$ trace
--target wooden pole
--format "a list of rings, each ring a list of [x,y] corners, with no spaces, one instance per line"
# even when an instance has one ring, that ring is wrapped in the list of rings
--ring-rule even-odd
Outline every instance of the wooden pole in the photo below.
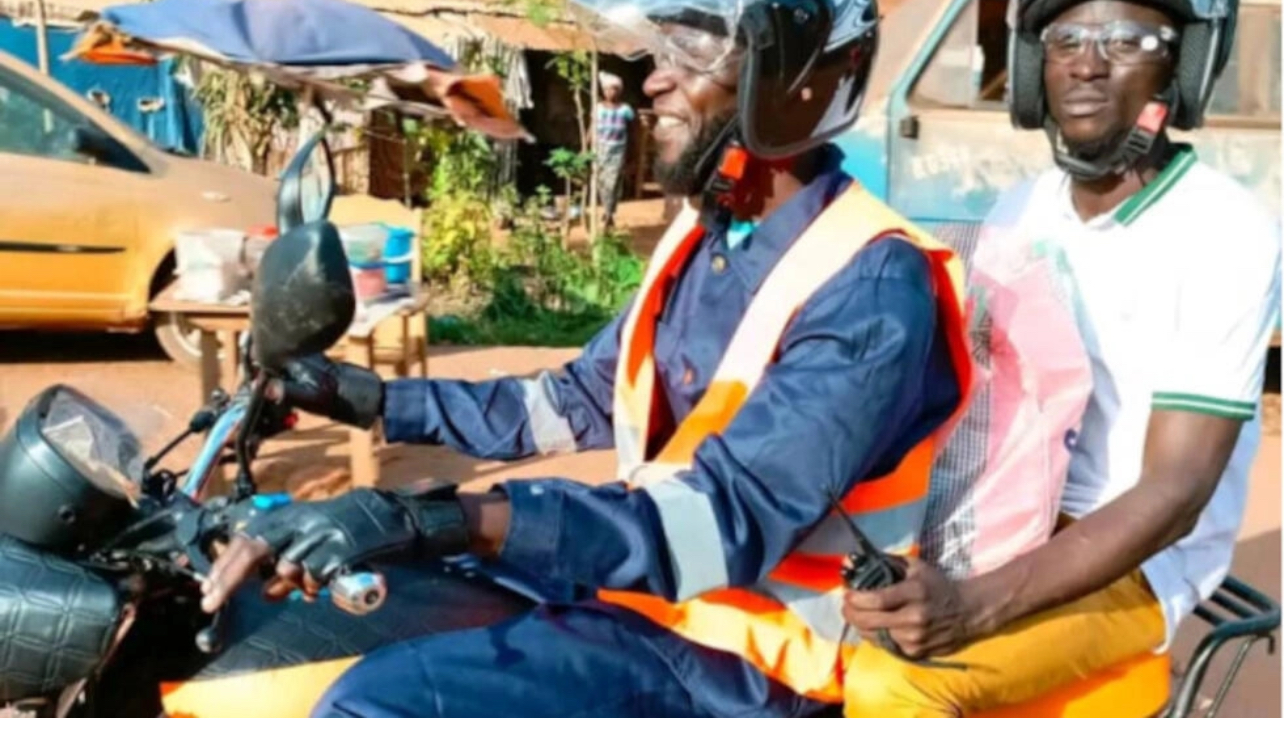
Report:
[[[38,68],[43,75],[49,75],[49,60],[47,30],[46,8],[44,0],[37,0],[37,42]]]
[[[589,223],[588,230],[590,247],[596,239],[598,234],[599,206],[598,167],[599,161],[597,155],[597,119],[599,104],[599,56],[595,41],[591,53],[591,97],[589,131],[592,140],[590,149],[594,153],[590,165],[589,194]]]

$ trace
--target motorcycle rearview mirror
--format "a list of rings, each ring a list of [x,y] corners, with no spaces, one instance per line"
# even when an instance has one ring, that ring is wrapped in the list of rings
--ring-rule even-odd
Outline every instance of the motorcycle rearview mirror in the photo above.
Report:
[[[338,230],[327,220],[303,224],[275,240],[264,253],[254,282],[251,301],[251,344],[254,360],[268,373],[279,373],[292,358],[324,352],[337,343],[352,323],[356,305],[354,288],[348,262]]]
[[[333,157],[326,139],[326,130],[324,127],[307,139],[293,157],[282,174],[277,196],[277,225],[279,233],[283,235],[304,224],[322,221],[328,216],[336,191]]]
[[[333,169],[322,129],[303,145],[283,173],[278,196],[278,226],[280,234],[261,255],[251,292],[249,357],[259,367],[246,417],[236,440],[237,458],[240,472],[236,489],[239,497],[256,491],[249,469],[248,435],[260,416],[270,377],[281,374],[290,359],[326,351],[339,341],[352,323],[356,307],[355,293],[347,257],[337,228],[326,220],[335,191]]]
[[[259,366],[269,372],[279,372],[291,358],[323,352],[335,344],[351,324],[355,311],[355,296],[348,261],[337,229],[326,220],[335,194],[334,169],[323,126],[302,145],[283,172],[278,195],[278,236],[263,253],[254,281],[251,302],[251,354]]]

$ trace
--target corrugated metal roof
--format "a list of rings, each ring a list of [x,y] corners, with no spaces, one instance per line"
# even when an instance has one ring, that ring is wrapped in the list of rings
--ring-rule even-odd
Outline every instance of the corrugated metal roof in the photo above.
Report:
[[[527,18],[526,4],[515,0],[353,0],[382,14],[438,43],[445,43],[461,35],[474,37],[491,36],[514,48],[553,52],[593,48],[593,37],[566,19],[555,19],[543,24],[536,24]],[[624,49],[599,46],[600,53],[620,54]]]
[[[526,3],[519,0],[350,0],[376,10],[418,15],[446,12],[477,14],[488,14],[518,17],[526,17],[527,11]]]

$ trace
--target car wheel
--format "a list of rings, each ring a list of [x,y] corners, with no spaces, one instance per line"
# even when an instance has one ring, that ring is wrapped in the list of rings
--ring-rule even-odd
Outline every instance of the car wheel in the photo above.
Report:
[[[157,315],[154,324],[154,332],[160,346],[171,360],[189,369],[199,369],[201,360],[200,341],[200,331],[189,323],[185,315],[173,312]]]

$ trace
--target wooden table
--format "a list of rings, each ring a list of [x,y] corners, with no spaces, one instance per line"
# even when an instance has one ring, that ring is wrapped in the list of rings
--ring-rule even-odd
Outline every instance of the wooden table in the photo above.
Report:
[[[200,397],[203,404],[218,387],[228,391],[237,386],[237,374],[242,354],[240,344],[241,335],[250,328],[249,304],[235,305],[189,301],[177,298],[178,286],[176,281],[161,292],[150,304],[152,312],[181,314],[189,324],[200,332]],[[383,323],[393,318],[400,319],[404,330],[409,319],[425,310],[429,302],[427,291],[421,287],[413,287],[405,296],[373,302],[362,308],[341,343],[344,361],[366,367],[374,367],[375,330]],[[374,452],[376,439],[380,437],[377,426],[372,431],[350,428],[350,465],[354,485],[368,486],[376,484],[379,474],[379,464]],[[227,354],[220,362],[220,350]]]

